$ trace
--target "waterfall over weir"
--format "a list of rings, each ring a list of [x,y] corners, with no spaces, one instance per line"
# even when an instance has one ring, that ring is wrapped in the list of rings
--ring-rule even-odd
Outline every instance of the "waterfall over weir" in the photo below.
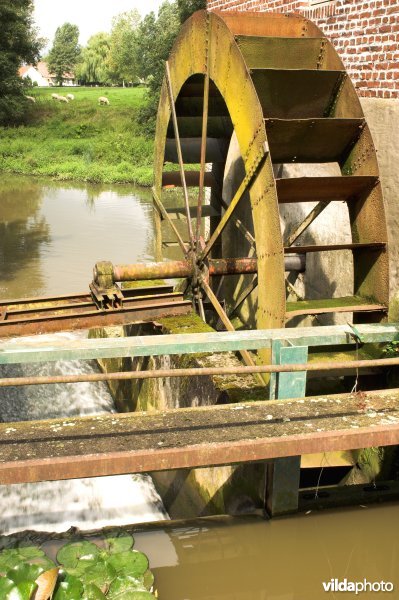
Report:
[[[122,475],[109,477],[0,486],[0,535],[30,529],[59,532],[67,530],[72,526],[85,530],[107,526],[167,519],[167,514],[149,476],[143,475]],[[114,404],[106,383],[59,384],[0,389],[0,420],[7,422],[96,414],[115,411]],[[54,363],[41,363],[21,366],[13,365],[0,368],[0,377],[14,376],[72,374],[98,372],[97,364],[87,361],[59,361]],[[63,333],[39,337],[42,340],[65,338],[71,339],[83,334]]]

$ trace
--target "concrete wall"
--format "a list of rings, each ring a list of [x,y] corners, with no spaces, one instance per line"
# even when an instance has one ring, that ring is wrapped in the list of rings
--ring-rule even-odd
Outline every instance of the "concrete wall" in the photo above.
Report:
[[[366,119],[368,121],[377,151],[381,179],[383,188],[388,231],[390,262],[390,283],[391,297],[399,288],[399,170],[398,166],[399,152],[399,99],[362,98],[361,100]]]

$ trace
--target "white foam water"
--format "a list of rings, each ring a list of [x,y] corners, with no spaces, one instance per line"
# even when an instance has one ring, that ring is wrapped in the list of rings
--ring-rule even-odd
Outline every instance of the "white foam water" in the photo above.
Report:
[[[118,525],[167,519],[167,513],[149,475],[122,475],[118,476],[27,484],[16,484],[8,486],[0,486],[0,535],[8,534],[29,529],[58,532],[64,531],[73,526],[82,529],[100,528],[109,525]],[[115,411],[113,400],[106,383],[59,384],[8,388],[0,388],[0,420],[6,422],[97,414]],[[60,361],[52,363],[41,363],[25,365],[11,365],[0,368],[0,377],[15,376],[71,374],[98,372],[97,363],[88,361]],[[40,340],[73,339],[86,333],[61,333],[47,336],[40,336]]]

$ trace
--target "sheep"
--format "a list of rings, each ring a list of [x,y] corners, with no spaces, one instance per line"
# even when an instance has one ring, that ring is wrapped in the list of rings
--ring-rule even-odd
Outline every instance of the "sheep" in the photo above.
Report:
[[[101,97],[99,97],[98,101],[100,105],[109,105],[110,103],[108,98],[103,96]]]
[[[67,99],[71,100],[71,101],[75,99],[75,98],[74,94],[68,93],[66,97],[67,97]]]
[[[55,93],[54,93],[51,95],[52,99],[57,100],[59,99],[59,95]]]
[[[34,97],[30,96],[25,96],[26,99],[33,103],[36,103],[36,101]]]
[[[67,97],[59,95],[57,99],[58,101],[66,103],[69,103],[69,101]]]

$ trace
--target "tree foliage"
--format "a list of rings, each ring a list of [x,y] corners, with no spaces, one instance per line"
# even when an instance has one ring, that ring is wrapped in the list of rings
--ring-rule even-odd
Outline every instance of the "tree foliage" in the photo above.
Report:
[[[207,4],[206,0],[177,0],[177,4],[180,21],[182,24],[188,18],[195,12],[202,9],[206,9]]]
[[[1,25],[0,46],[0,123],[5,125],[17,123],[23,118],[26,107],[23,92],[23,82],[18,76],[18,70],[22,62],[31,63],[37,61],[42,41],[37,38],[37,33],[34,27],[32,18],[33,6],[32,0],[0,0],[0,21]]]
[[[76,77],[84,84],[107,84],[110,79],[110,75],[107,64],[110,48],[110,35],[106,33],[98,33],[90,37],[87,45],[82,51],[81,56],[81,60],[76,69]]]
[[[58,85],[62,85],[65,73],[73,72],[78,62],[81,52],[78,41],[79,37],[79,28],[74,24],[66,23],[56,29],[53,45],[48,56],[48,67],[50,71],[55,73]]]
[[[137,10],[134,10],[122,13],[114,18],[112,28],[110,40],[110,49],[107,61],[107,67],[113,81],[119,83],[126,81],[133,82],[137,77],[137,70],[135,62],[136,51],[135,51],[137,38],[136,36],[140,21],[140,15]]]

